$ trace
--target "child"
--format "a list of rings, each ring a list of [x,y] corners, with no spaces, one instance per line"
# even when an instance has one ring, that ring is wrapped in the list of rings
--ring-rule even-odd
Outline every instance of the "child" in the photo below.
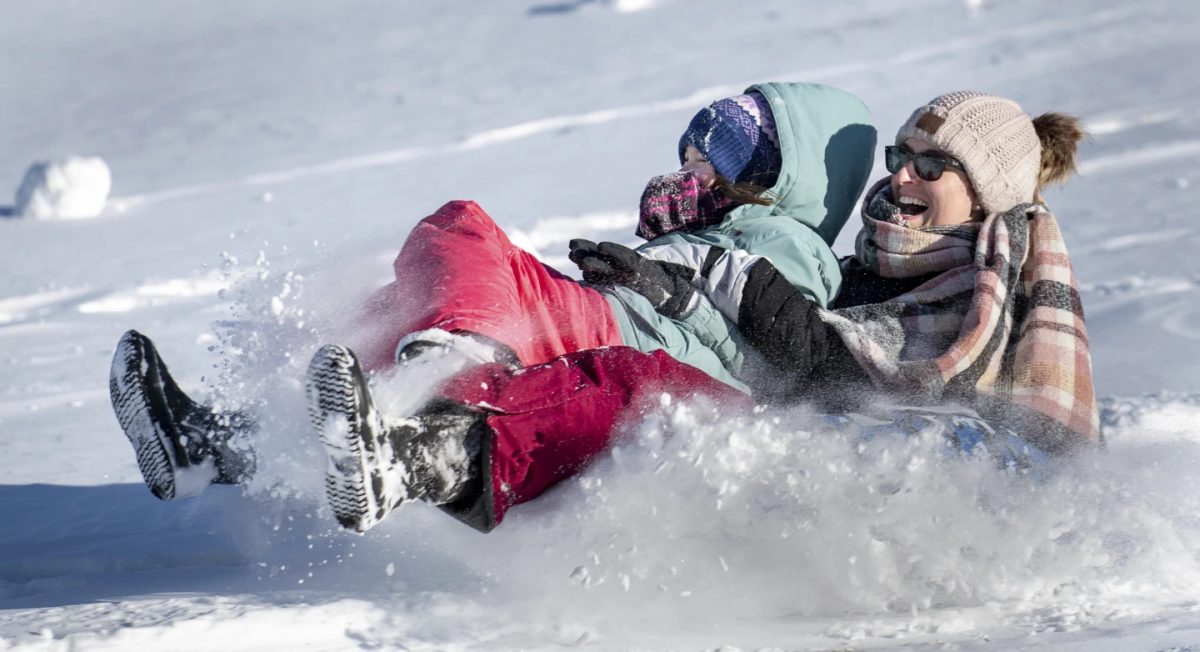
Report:
[[[382,371],[436,354],[457,356],[468,368],[439,391],[440,397],[409,418],[377,414],[358,358],[347,347],[325,346],[312,358],[307,383],[312,417],[328,451],[327,493],[340,524],[364,532],[402,502],[425,498],[485,531],[499,523],[507,506],[533,498],[607,447],[621,415],[662,393],[703,394],[746,405],[746,351],[733,324],[697,294],[659,314],[671,296],[643,296],[636,273],[622,285],[594,287],[567,278],[513,245],[485,212],[472,202],[451,202],[417,224],[395,261],[396,279],[369,300],[358,350],[368,370]],[[696,267],[711,273],[724,253],[769,258],[792,286],[823,306],[836,295],[841,278],[830,245],[845,222],[869,172],[876,137],[862,102],[843,91],[816,84],[759,84],[737,97],[716,102],[696,115],[680,140],[681,173],[652,181],[643,196],[640,233],[654,238],[645,249],[702,258]],[[123,337],[114,357],[110,387],[117,417],[134,447],[145,481],[164,500],[180,495],[180,477],[200,473],[210,482],[235,483],[254,467],[251,459],[227,444],[253,421],[248,416],[214,414],[179,391],[150,341],[132,330]],[[512,370],[539,365],[543,372],[525,377]],[[550,360],[566,361],[559,372],[544,372]],[[587,246],[578,242],[573,257],[587,257]]]

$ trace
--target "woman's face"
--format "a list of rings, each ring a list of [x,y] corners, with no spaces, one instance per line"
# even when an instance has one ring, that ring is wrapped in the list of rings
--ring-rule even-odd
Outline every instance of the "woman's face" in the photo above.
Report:
[[[701,186],[705,188],[711,188],[716,184],[717,174],[714,167],[702,153],[695,146],[689,145],[685,148],[684,157],[684,162],[681,168],[682,171],[690,171],[696,176]]]
[[[976,195],[965,172],[951,167],[946,167],[938,180],[927,181],[917,177],[913,161],[909,161],[891,176],[891,187],[894,198],[904,214],[909,226],[915,228],[951,225],[969,222],[982,217],[982,209],[977,207]],[[914,153],[933,153],[945,155],[927,142],[919,139],[909,138],[903,143]]]

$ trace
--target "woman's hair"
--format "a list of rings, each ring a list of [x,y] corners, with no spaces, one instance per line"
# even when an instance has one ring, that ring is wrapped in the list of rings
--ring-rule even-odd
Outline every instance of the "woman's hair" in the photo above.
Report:
[[[1033,126],[1041,145],[1041,158],[1035,197],[1038,202],[1044,203],[1040,192],[1048,185],[1065,182],[1077,172],[1076,159],[1078,143],[1087,135],[1080,122],[1076,117],[1060,113],[1047,112],[1033,119]]]
[[[750,182],[731,182],[718,174],[715,186],[727,198],[740,205],[746,204],[765,205],[772,205],[779,199],[769,189]]]

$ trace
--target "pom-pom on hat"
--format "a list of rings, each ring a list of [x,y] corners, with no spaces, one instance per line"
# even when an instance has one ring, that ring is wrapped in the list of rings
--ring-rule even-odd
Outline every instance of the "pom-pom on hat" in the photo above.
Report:
[[[754,92],[748,94],[719,100],[698,112],[692,119],[679,141],[679,156],[682,165],[687,145],[695,146],[709,161],[720,176],[732,182],[749,182],[767,188],[775,185],[782,163],[773,115],[768,102],[760,93]]]
[[[1042,147],[1032,119],[1012,100],[975,91],[959,91],[941,95],[915,111],[897,133],[896,144],[902,144],[908,137],[923,140],[960,161],[963,165],[980,202],[988,214],[1007,210],[1019,204],[1035,201],[1041,163]]]

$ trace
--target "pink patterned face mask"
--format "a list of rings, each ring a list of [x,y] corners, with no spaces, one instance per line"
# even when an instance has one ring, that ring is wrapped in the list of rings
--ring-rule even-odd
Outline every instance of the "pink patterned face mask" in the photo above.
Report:
[[[641,197],[639,223],[635,233],[648,241],[665,234],[680,230],[689,230],[719,223],[736,204],[717,190],[702,187],[694,172],[681,170],[673,173],[652,178],[648,183]]]

